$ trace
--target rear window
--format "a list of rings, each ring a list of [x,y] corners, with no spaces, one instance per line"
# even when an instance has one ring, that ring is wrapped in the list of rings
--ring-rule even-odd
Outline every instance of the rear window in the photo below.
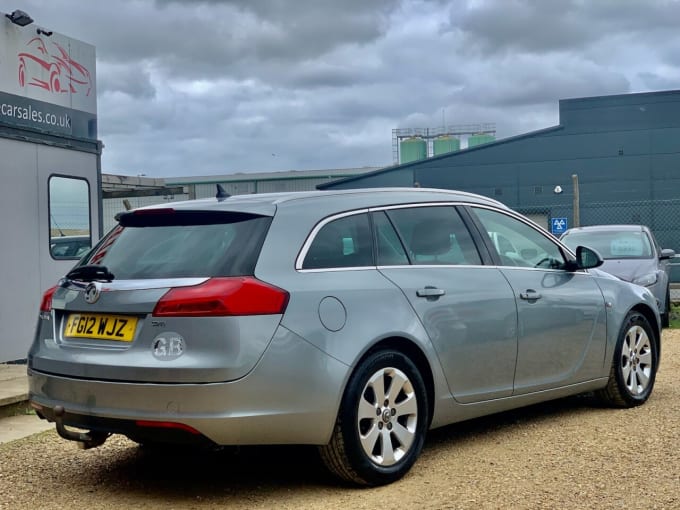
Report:
[[[271,217],[240,213],[163,212],[144,211],[144,213],[129,213],[121,217],[119,226],[115,227],[97,246],[82,264],[98,264],[106,266],[116,279],[137,279],[197,277],[236,276],[252,275],[265,237],[271,221]]]

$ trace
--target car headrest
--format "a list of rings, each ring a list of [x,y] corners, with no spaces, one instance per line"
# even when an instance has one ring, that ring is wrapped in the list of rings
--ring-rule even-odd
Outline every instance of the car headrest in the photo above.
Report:
[[[450,233],[451,230],[445,222],[435,222],[429,221],[420,223],[415,226],[411,236],[410,249],[417,255],[440,255],[450,251],[452,243]]]

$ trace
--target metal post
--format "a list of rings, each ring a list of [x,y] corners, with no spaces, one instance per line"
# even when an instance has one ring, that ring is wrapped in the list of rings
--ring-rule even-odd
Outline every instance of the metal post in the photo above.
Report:
[[[578,175],[573,173],[572,177],[573,191],[573,227],[580,227],[580,207],[579,186]]]

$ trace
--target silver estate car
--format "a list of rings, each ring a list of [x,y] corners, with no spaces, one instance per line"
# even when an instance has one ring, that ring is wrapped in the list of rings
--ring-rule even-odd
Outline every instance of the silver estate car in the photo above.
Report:
[[[603,263],[597,252],[581,247],[571,251],[540,227],[494,200],[466,193],[431,189],[398,188],[228,196],[171,204],[121,213],[118,225],[42,298],[35,339],[28,356],[30,399],[39,417],[55,422],[58,434],[87,448],[100,445],[112,434],[122,434],[143,445],[198,444],[208,445],[317,444],[326,467],[340,478],[361,485],[381,485],[397,480],[410,469],[421,452],[428,430],[471,418],[584,392],[595,392],[608,406],[627,407],[643,404],[652,392],[660,354],[660,319],[655,299],[647,288],[627,283],[595,268]],[[499,237],[509,240],[515,251],[510,258],[496,248]]]
[[[623,280],[645,286],[650,290],[657,300],[663,327],[669,327],[671,302],[670,295],[670,263],[675,255],[675,250],[661,248],[649,228],[641,225],[597,225],[573,228],[566,231],[560,238],[563,243],[573,249],[580,245],[587,246],[597,251],[604,260],[601,269],[614,275]]]

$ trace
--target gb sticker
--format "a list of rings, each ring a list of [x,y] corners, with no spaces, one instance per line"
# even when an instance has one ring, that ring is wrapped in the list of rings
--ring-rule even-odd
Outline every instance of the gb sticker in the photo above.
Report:
[[[152,343],[152,352],[154,357],[163,361],[170,361],[178,358],[185,352],[185,342],[182,336],[174,332],[164,332],[155,337]]]

